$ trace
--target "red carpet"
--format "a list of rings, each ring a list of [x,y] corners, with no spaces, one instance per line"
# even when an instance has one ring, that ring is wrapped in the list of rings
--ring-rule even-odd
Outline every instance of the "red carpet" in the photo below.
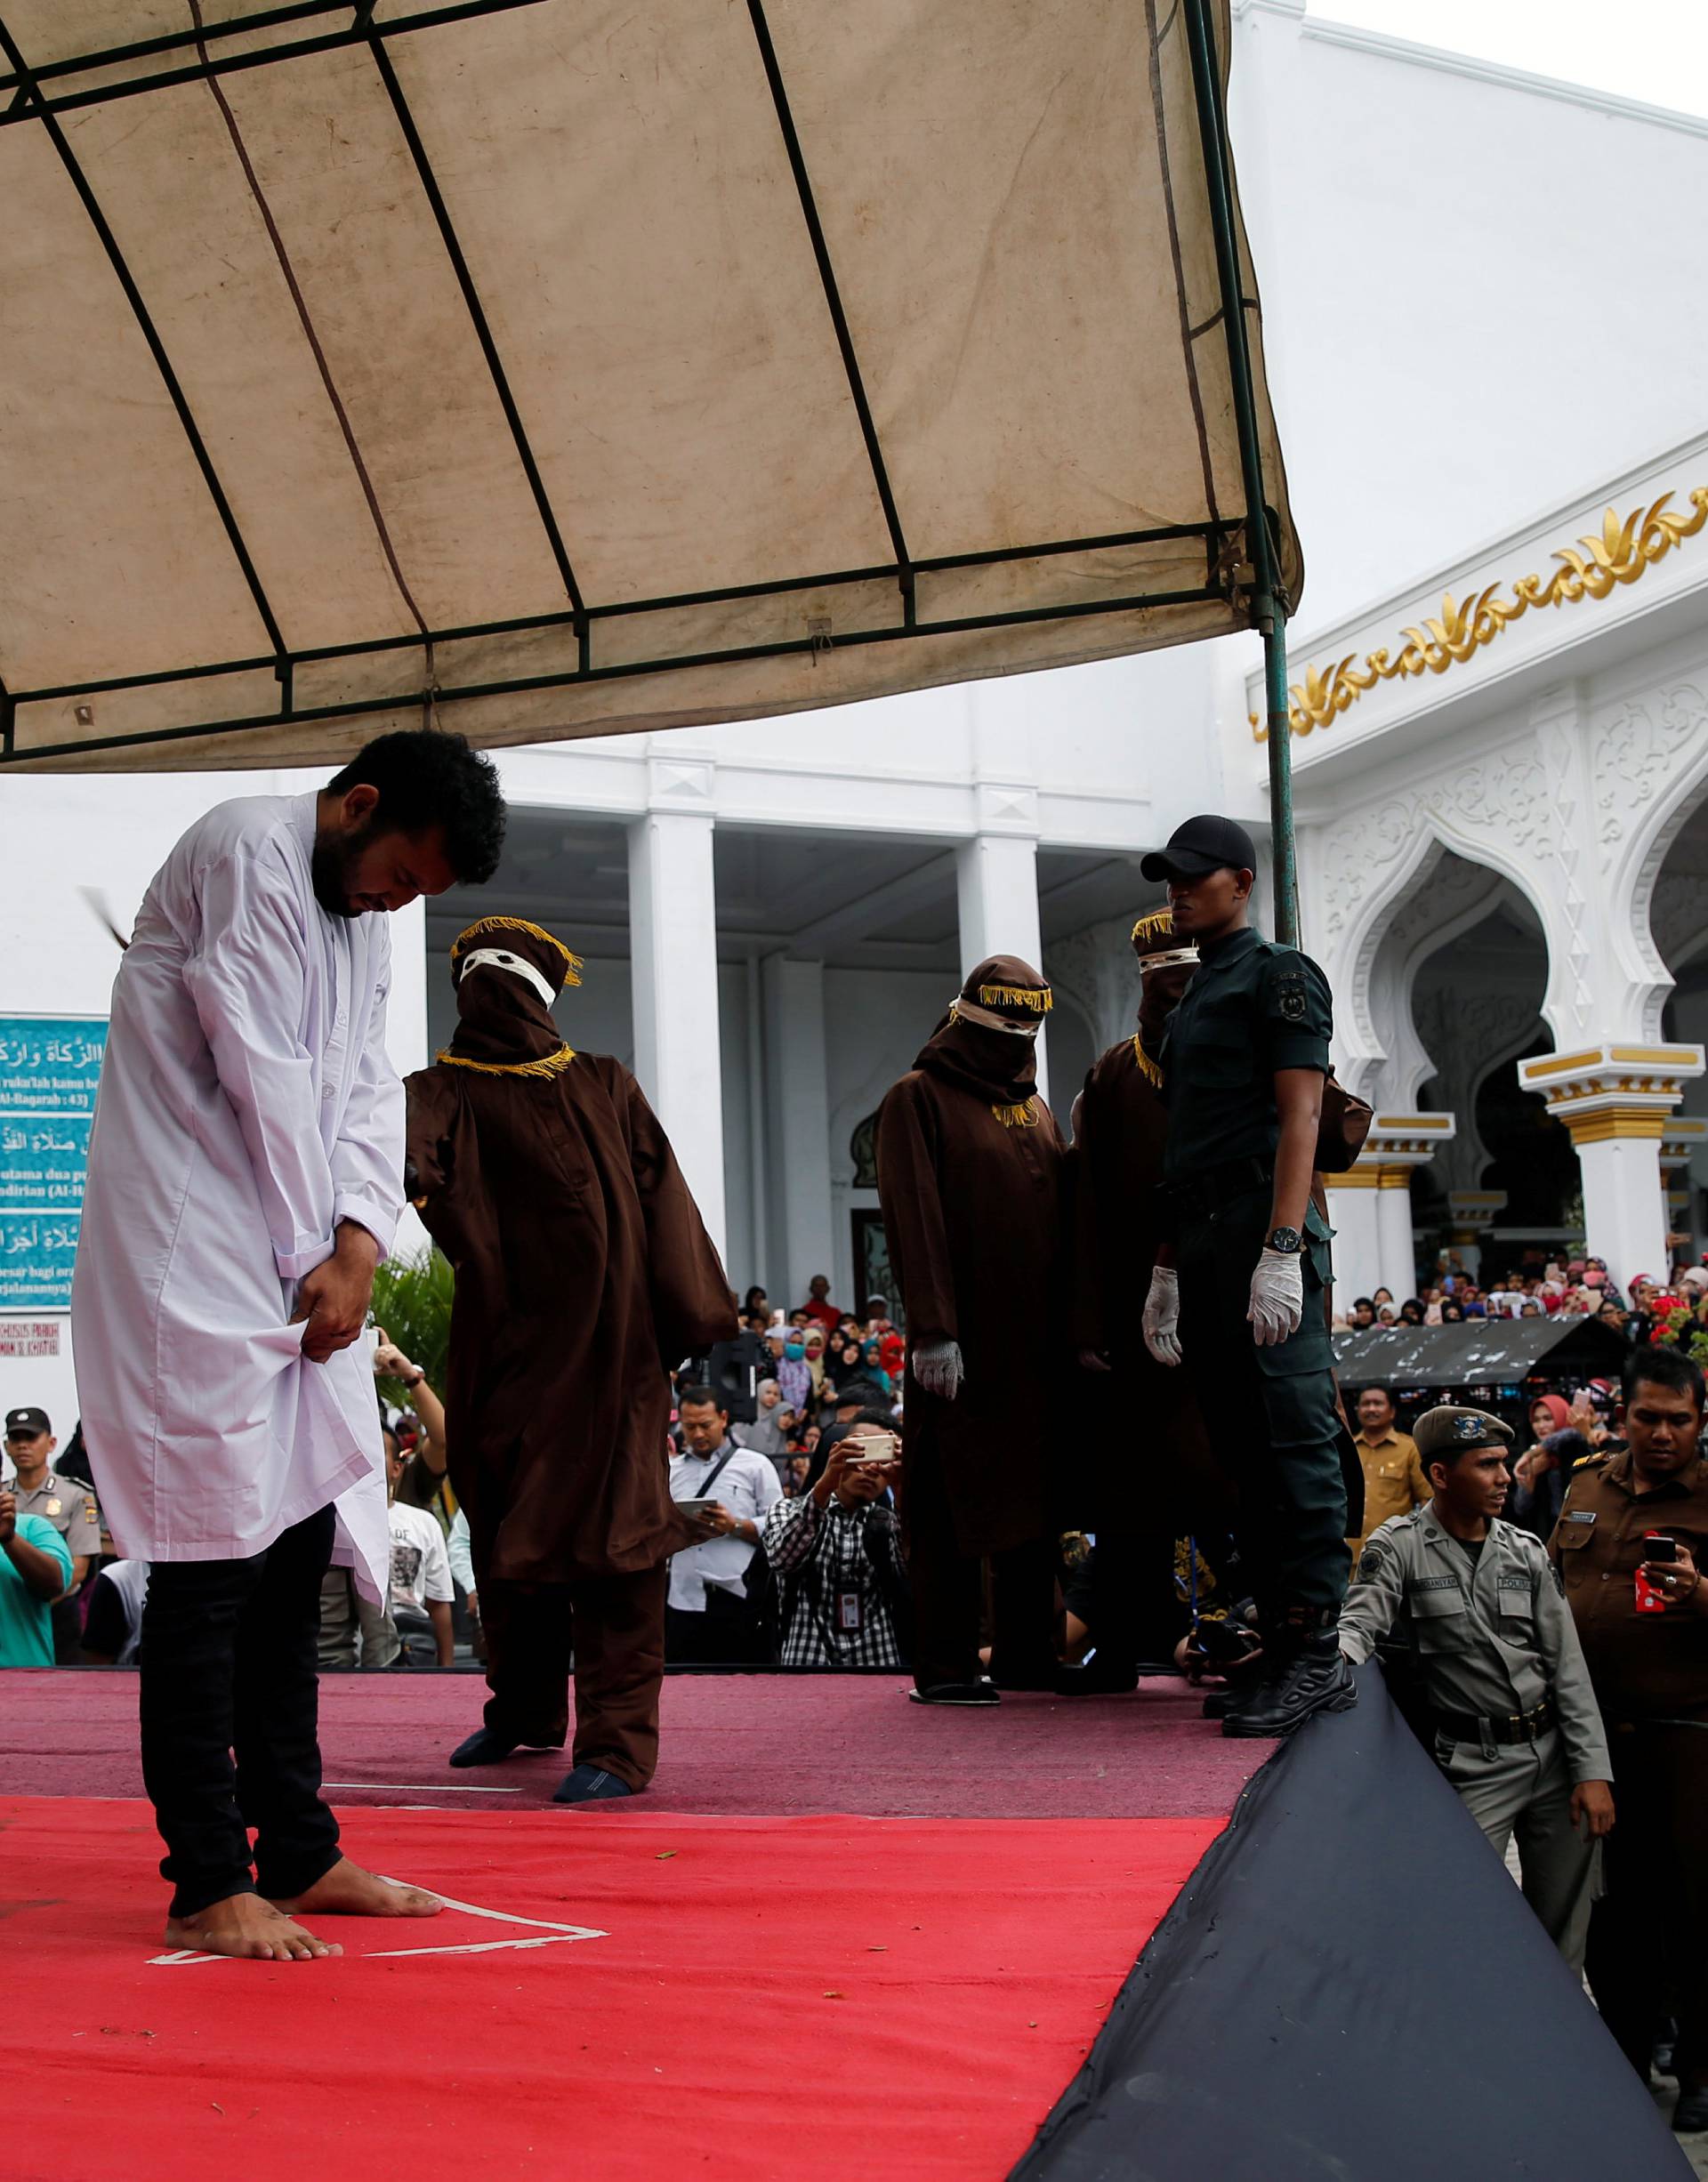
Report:
[[[1148,1680],[1136,1695],[1057,1701],[1043,1695],[1008,1695],[995,1712],[922,1708],[905,1701],[906,1675],[892,1677],[679,1675],[664,1684],[660,1769],[643,1807],[649,1811],[773,1816],[834,1812],[874,1816],[1074,1818],[1225,1815],[1273,1746],[1224,1739],[1200,1716],[1200,1698],[1176,1679]],[[322,1744],[331,1800],[340,1807],[435,1804],[456,1809],[536,1807],[547,1801],[564,1767],[552,1758],[520,1758],[475,1775],[448,1769],[445,1754],[478,1723],[485,1687],[478,1675],[330,1675],[322,1683]],[[11,1671],[0,1706],[0,1784],[11,1794],[141,1796],[134,1674]]]
[[[1,1801],[0,1979],[6,2011],[1,2168],[10,2182],[431,2182],[532,2175],[628,2182],[703,2177],[1000,2178],[1018,2160],[1091,2043],[1136,1954],[1222,1824],[1222,1814],[1135,1821],[702,1817],[642,1808],[611,1812],[357,1810],[345,1838],[359,1860],[531,1926],[453,1911],[423,1921],[316,1920],[350,1952],[340,1961],[281,1967],[211,1961],[157,1965],[163,1903],[147,1806],[66,1798]],[[553,1936],[560,1925],[596,1928],[602,1938]],[[21,1679],[6,1678],[9,1730]]]

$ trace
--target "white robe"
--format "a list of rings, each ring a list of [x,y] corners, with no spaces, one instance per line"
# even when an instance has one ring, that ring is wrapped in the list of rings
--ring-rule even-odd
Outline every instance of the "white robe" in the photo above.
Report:
[[[390,953],[386,916],[329,917],[315,901],[310,875],[317,798],[245,797],[214,808],[181,839],[149,887],[117,978],[93,1133],[71,1313],[82,1418],[101,1506],[120,1553],[152,1561],[249,1558],[334,1500],[340,1518],[340,1555],[375,1601],[384,1595],[389,1554],[379,1415],[368,1352],[361,1342],[318,1365],[301,1357],[302,1325],[290,1325],[298,1281],[332,1254],[336,1224],[357,1220],[389,1251],[402,1205],[405,1095],[383,1044]]]

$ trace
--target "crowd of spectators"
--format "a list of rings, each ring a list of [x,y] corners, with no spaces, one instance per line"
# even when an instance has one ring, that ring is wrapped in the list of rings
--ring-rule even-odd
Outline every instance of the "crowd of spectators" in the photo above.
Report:
[[[1708,1265],[1693,1265],[1659,1280],[1646,1275],[1632,1276],[1623,1292],[1600,1258],[1558,1260],[1490,1276],[1486,1286],[1451,1262],[1416,1293],[1399,1300],[1383,1285],[1336,1308],[1334,1329],[1351,1333],[1503,1318],[1596,1319],[1633,1343],[1658,1340],[1689,1342],[1699,1333],[1708,1349]]]

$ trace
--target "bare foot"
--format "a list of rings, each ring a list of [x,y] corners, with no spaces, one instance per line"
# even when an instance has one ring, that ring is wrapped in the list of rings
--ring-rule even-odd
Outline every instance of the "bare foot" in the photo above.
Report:
[[[226,1957],[286,1961],[340,1955],[342,1948],[322,1942],[273,1904],[252,1892],[241,1892],[187,1917],[169,1917],[165,1936],[166,1946]]]
[[[342,1856],[322,1878],[300,1896],[273,1904],[276,1910],[290,1913],[349,1914],[389,1917],[423,1917],[438,1913],[442,1906],[438,1897],[423,1889],[400,1885],[379,1877]]]

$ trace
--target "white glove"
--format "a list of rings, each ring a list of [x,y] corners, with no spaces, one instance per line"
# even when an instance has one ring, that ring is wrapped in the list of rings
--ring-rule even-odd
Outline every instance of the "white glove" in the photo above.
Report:
[[[1295,1333],[1301,1324],[1303,1303],[1302,1252],[1278,1252],[1265,1246],[1253,1275],[1247,1318],[1253,1326],[1254,1341],[1261,1346],[1277,1345]]]
[[[914,1374],[922,1389],[947,1400],[954,1400],[964,1378],[962,1353],[956,1341],[947,1340],[920,1343],[914,1348],[911,1359]]]
[[[1147,1349],[1156,1361],[1166,1366],[1176,1366],[1182,1361],[1179,1334],[1180,1307],[1178,1274],[1173,1268],[1158,1265],[1154,1268],[1140,1323]]]

